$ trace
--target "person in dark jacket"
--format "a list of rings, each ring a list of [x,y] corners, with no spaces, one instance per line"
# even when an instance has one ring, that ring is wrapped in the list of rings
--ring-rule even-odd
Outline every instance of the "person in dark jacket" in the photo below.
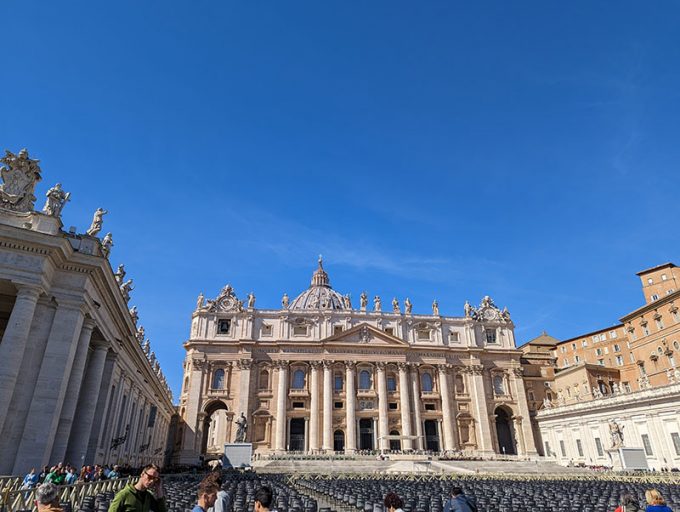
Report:
[[[474,502],[464,494],[462,488],[458,487],[453,487],[451,491],[451,498],[447,502],[444,508],[444,512],[477,512],[477,508]]]

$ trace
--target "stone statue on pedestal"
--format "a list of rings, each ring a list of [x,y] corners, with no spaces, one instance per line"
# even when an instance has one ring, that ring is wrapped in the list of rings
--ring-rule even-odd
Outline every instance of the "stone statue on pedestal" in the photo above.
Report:
[[[399,302],[395,296],[392,301],[393,312],[398,314],[400,313],[400,309]]]
[[[242,412],[239,418],[235,422],[237,429],[236,433],[235,442],[241,443],[246,441],[246,436],[248,427],[248,423],[246,418],[243,412]]]
[[[70,193],[65,192],[61,187],[61,183],[57,183],[54,187],[50,188],[46,194],[47,199],[43,209],[43,213],[55,217],[60,217],[63,208],[70,199]]]
[[[137,323],[139,318],[138,311],[136,306],[134,306],[128,310],[132,319],[134,325],[136,326]]]
[[[112,237],[112,233],[108,232],[105,236],[101,241],[102,251],[105,257],[108,257],[111,249],[114,244],[113,243]]]
[[[289,305],[289,298],[286,292],[283,296],[282,299],[282,307],[283,309],[287,309]]]
[[[93,218],[90,228],[87,230],[87,234],[91,236],[95,236],[101,231],[103,224],[103,216],[109,212],[102,208],[98,208],[95,212]]]
[[[376,295],[374,298],[374,311],[379,312],[381,311],[381,300],[380,296]]]
[[[432,309],[433,315],[438,316],[439,314],[439,308],[438,301],[435,299],[432,304]]]
[[[247,297],[248,302],[247,303],[247,307],[250,308],[254,308],[255,304],[255,300],[256,300],[255,296],[253,292],[250,292]]]
[[[362,311],[365,311],[367,306],[368,300],[368,299],[367,295],[365,291],[363,291],[360,296],[360,307]]]
[[[114,276],[119,286],[123,283],[124,278],[126,274],[125,267],[124,269],[124,264],[119,264],[117,268],[117,270],[114,274]]]
[[[404,302],[405,308],[405,313],[407,314],[411,314],[412,312],[412,304],[409,298],[407,297]]]
[[[130,297],[130,292],[134,289],[133,285],[133,281],[134,280],[130,279],[126,281],[120,286],[120,288],[121,292],[125,301],[129,301]]]
[[[611,449],[622,448],[624,443],[623,430],[624,427],[619,425],[615,420],[609,420],[609,427],[612,445]]]

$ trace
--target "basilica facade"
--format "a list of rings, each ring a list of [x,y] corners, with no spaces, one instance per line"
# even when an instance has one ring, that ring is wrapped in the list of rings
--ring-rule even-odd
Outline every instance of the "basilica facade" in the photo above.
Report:
[[[213,301],[200,296],[191,319],[190,338],[185,344],[184,376],[179,405],[179,423],[175,445],[175,463],[195,463],[203,457],[216,457],[244,431],[237,423],[247,422],[244,441],[252,443],[254,453],[354,453],[358,451],[459,451],[471,455],[516,454],[524,457],[536,454],[520,362],[521,352],[515,347],[514,326],[507,309],[501,310],[486,296],[477,308],[465,303],[463,317],[443,317],[435,300],[431,314],[416,314],[408,298],[402,305],[395,299],[385,309],[379,296],[370,300],[363,292],[358,307],[352,305],[349,297],[334,290],[320,258],[308,289],[292,300],[284,294],[280,309],[257,309],[253,293],[240,300],[233,288],[227,284]]]

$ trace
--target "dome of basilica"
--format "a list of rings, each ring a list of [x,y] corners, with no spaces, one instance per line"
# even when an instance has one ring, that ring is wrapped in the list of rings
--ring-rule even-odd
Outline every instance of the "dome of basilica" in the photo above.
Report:
[[[299,295],[290,303],[289,310],[340,310],[351,309],[349,302],[349,298],[344,296],[331,288],[328,275],[323,268],[322,258],[320,257],[318,261],[318,267],[313,274],[310,287]]]

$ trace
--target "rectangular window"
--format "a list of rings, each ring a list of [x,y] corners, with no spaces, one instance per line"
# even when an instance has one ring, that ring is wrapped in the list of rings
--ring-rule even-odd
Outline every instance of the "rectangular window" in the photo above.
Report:
[[[596,447],[598,455],[599,456],[601,457],[605,455],[604,454],[602,443],[600,439],[601,438],[595,438]]]
[[[661,277],[662,281],[666,281],[667,280],[667,276],[666,274],[662,274]]]
[[[642,326],[643,335],[646,336],[648,336],[650,333],[649,329],[647,324],[646,324]]]
[[[564,358],[563,363],[563,367],[565,367],[569,366],[569,362],[568,358]]]
[[[582,340],[582,347],[587,347],[588,345],[587,340],[583,339],[585,340]]]
[[[652,294],[651,296],[651,300],[654,301],[658,300],[659,299],[659,295],[657,294]]]
[[[626,392],[630,393],[632,390],[629,382],[623,382],[623,386]]]
[[[337,409],[342,409],[343,407],[343,402],[339,401],[335,402],[334,403],[334,408]]]
[[[340,374],[336,374],[334,377],[334,387],[335,391],[342,391],[343,389],[343,376]]]
[[[398,409],[398,405],[397,402],[389,402],[389,410],[396,410]]]
[[[680,457],[680,435],[674,432],[670,434],[672,439],[676,455]]]
[[[565,444],[563,440],[561,440],[559,441],[562,457],[566,457],[566,451]]]
[[[577,439],[576,442],[577,449],[579,457],[583,457],[583,449],[582,444],[580,439]]]
[[[633,363],[635,362],[635,357],[633,353],[631,351],[630,356],[630,362]]]
[[[435,404],[431,403],[425,403],[425,410],[428,411],[436,411]]]
[[[661,318],[657,318],[656,321],[657,329],[660,330],[664,329],[664,325],[662,320]]]
[[[604,352],[605,354],[609,354],[609,347],[604,347]]]
[[[592,338],[593,342],[597,343],[599,341],[599,337],[596,335],[592,336]]]
[[[672,315],[675,321],[676,322],[680,322],[680,315],[678,312],[678,310],[674,310],[673,312],[672,310]]]
[[[606,341],[606,335],[607,334],[604,333],[600,334],[600,341]]]
[[[602,356],[603,353],[601,348],[597,348],[596,351],[596,356]]]
[[[548,441],[545,441],[545,455],[547,456],[551,456],[551,450],[550,445]]]
[[[649,437],[647,434],[642,434],[641,436],[646,456],[652,456],[653,454],[652,448]]]
[[[308,331],[306,325],[297,325],[293,327],[293,335],[296,336],[306,336]]]
[[[564,353],[566,352],[566,346],[561,346],[561,352]]]
[[[610,331],[610,338],[613,339],[617,338],[617,334],[616,331]]]
[[[149,413],[149,420],[148,418],[147,428],[151,428],[155,426],[155,423],[157,411],[157,406],[152,406]]]
[[[624,363],[623,358],[621,355],[617,355],[616,358],[616,362],[617,366],[623,366]]]
[[[571,346],[572,350],[575,351],[576,349],[576,343],[572,343]]]
[[[304,402],[293,402],[292,405],[293,408],[296,409],[304,409]]]
[[[494,330],[487,330],[486,333],[486,340],[487,344],[495,344],[496,342],[496,331]]]
[[[459,337],[459,333],[455,331],[451,331],[449,334],[449,341],[453,343],[457,343],[460,341]]]
[[[333,327],[333,333],[335,334],[339,334],[343,332],[343,326],[339,325],[337,325]]]
[[[580,357],[577,355],[575,355],[575,362],[577,365],[580,361]]]
[[[428,329],[419,329],[416,331],[417,335],[417,340],[420,341],[429,341],[430,339],[430,330]]]
[[[387,391],[390,392],[395,392],[396,390],[396,380],[393,376],[388,376],[387,379]]]
[[[394,335],[394,329],[391,327],[387,327],[384,329],[385,333],[386,333],[390,335]]]
[[[268,324],[263,324],[262,327],[262,331],[261,336],[266,337],[272,336],[273,332],[273,328],[272,325]]]
[[[598,359],[597,361],[598,365],[603,366],[604,366],[604,359]]]
[[[621,348],[620,350],[620,345],[616,344],[614,344],[613,348],[615,352],[620,352]]]
[[[218,319],[218,324],[217,333],[220,334],[229,334],[231,325],[231,319],[220,319],[219,321]]]

